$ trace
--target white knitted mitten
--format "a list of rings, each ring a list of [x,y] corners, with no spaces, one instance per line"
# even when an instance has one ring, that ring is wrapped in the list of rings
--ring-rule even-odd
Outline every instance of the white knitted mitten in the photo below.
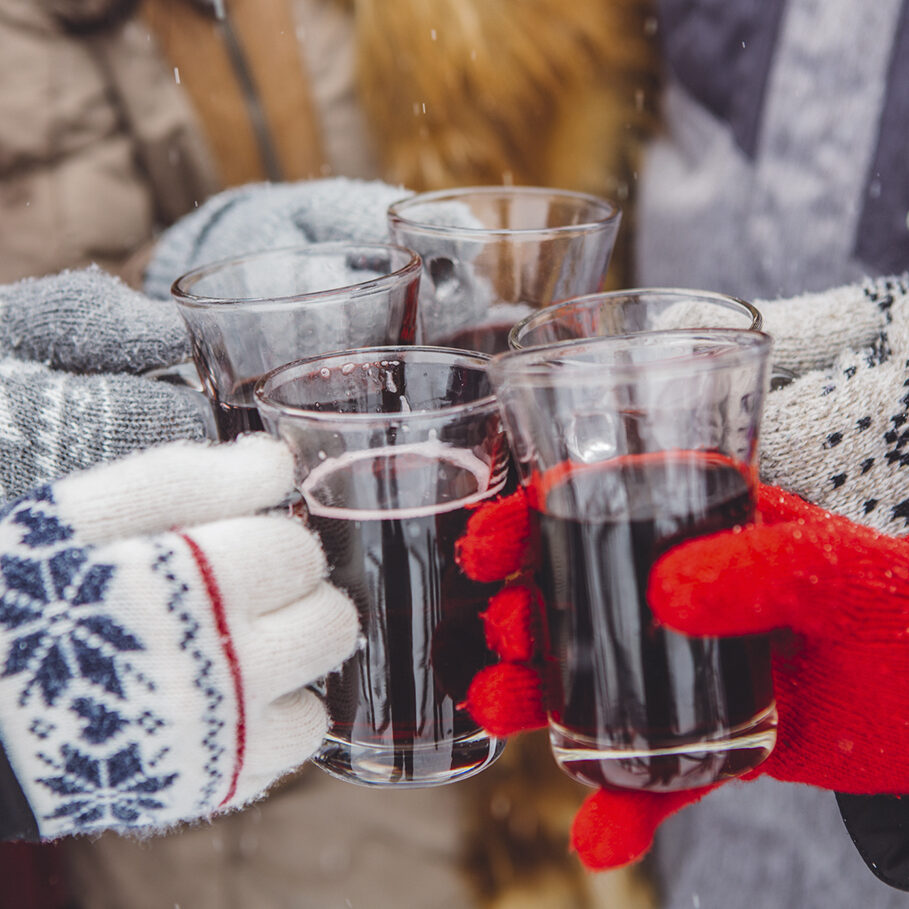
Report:
[[[303,688],[342,662],[354,650],[359,625],[350,600],[326,581],[326,564],[317,539],[294,518],[258,513],[281,504],[293,489],[293,458],[281,442],[256,434],[229,445],[173,443],[68,477],[5,506],[0,519],[0,737],[43,839],[103,829],[152,831],[242,805],[311,756],[327,729],[327,715],[319,699]]]
[[[765,327],[774,337],[774,361],[801,374],[793,383],[768,395],[762,424],[761,475],[765,482],[779,485],[839,514],[897,537],[909,532],[909,276],[880,279],[794,299],[755,303],[765,316]]]

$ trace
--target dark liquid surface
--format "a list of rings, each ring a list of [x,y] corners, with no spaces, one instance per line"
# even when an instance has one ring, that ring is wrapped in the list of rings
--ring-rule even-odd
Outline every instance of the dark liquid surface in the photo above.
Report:
[[[485,324],[463,329],[436,342],[440,346],[492,354],[500,353],[508,350],[508,335],[515,321],[509,321],[501,323]]]
[[[257,379],[251,379],[239,383],[230,391],[229,401],[220,398],[214,393],[212,404],[219,441],[232,441],[243,433],[264,431],[264,426],[258,411],[253,402],[253,392]]]
[[[692,639],[657,626],[644,596],[652,564],[663,552],[687,538],[730,528],[753,519],[753,500],[743,475],[726,461],[682,453],[659,459],[630,459],[607,466],[577,471],[547,492],[544,511],[536,514],[543,560],[538,579],[547,604],[552,668],[548,686],[550,718],[569,734],[611,750],[646,752],[705,739],[719,739],[769,708],[773,701],[768,642],[762,638]],[[606,761],[577,768],[588,782],[675,789],[688,769],[675,755],[628,760],[614,777]],[[731,775],[749,768],[729,765],[720,774]],[[753,754],[742,761],[760,762]]]
[[[438,457],[439,447],[422,453],[417,445],[412,449],[386,449],[324,471],[317,484],[303,485],[311,526],[318,532],[328,556],[332,582],[348,592],[358,607],[365,643],[359,652],[326,680],[324,690],[334,737],[393,751],[395,767],[403,780],[428,770],[422,763],[455,765],[458,759],[446,742],[480,731],[465,710],[458,708],[475,673],[490,661],[479,616],[495,586],[476,584],[465,577],[453,560],[454,543],[463,533],[471,510],[464,506],[486,496],[476,473],[462,464]],[[397,512],[379,509],[392,496],[400,504]],[[414,756],[414,747],[430,750],[429,757]]]
[[[232,441],[243,433],[264,431],[264,425],[257,409],[254,405],[243,405],[218,402],[214,408],[219,441]]]

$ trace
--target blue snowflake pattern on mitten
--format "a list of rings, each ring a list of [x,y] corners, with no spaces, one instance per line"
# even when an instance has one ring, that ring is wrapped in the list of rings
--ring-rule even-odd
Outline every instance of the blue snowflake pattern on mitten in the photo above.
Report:
[[[76,530],[57,513],[52,486],[46,486],[0,509],[0,524],[6,531],[0,556],[0,630],[8,644],[0,656],[0,679],[20,679],[16,699],[19,708],[35,715],[29,729],[37,748],[33,757],[49,771],[33,780],[51,794],[54,807],[41,816],[59,832],[84,832],[108,827],[131,828],[155,824],[156,812],[169,807],[159,796],[174,784],[178,773],[158,773],[154,769],[169,749],[158,745],[145,754],[136,736],[153,746],[155,735],[166,723],[145,709],[139,716],[129,716],[128,684],[137,682],[147,693],[156,690],[153,682],[134,670],[129,656],[145,649],[141,640],[118,616],[107,596],[118,567],[98,558],[95,546],[80,544]]]
[[[136,744],[132,743],[110,756],[99,759],[68,746],[61,748],[61,761],[55,763],[46,757],[45,761],[58,771],[58,775],[42,778],[38,781],[64,800],[52,815],[52,819],[69,818],[81,829],[96,828],[110,822],[115,826],[136,827],[155,823],[155,812],[165,807],[165,803],[154,797],[157,793],[170,787],[178,775],[152,776],[147,773]]]
[[[46,488],[40,496],[19,500],[18,506],[5,520],[22,528],[19,542],[24,554],[3,553],[0,557],[0,625],[13,633],[2,671],[3,676],[23,675],[27,680],[20,694],[20,703],[25,705],[37,687],[46,706],[53,706],[66,691],[72,679],[78,676],[110,693],[122,697],[123,689],[117,655],[143,648],[138,639],[108,614],[104,595],[116,567],[93,561],[91,547],[55,545],[73,538],[73,528],[39,506],[52,504],[52,497]]]

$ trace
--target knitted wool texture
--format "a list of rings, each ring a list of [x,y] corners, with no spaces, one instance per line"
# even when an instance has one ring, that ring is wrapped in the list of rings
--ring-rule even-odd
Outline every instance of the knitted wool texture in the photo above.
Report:
[[[136,373],[181,362],[190,356],[189,338],[175,306],[168,302],[154,302],[93,265],[83,270],[66,271],[42,278],[29,278],[0,288],[0,355],[38,362],[56,369],[82,373]]]
[[[213,196],[195,211],[181,219],[162,234],[144,275],[144,291],[153,298],[167,299],[172,282],[191,269],[243,254],[320,242],[345,241],[368,243],[388,242],[386,212],[389,205],[409,195],[407,190],[380,182],[333,178],[285,184],[252,184],[228,190]]]
[[[206,438],[208,418],[203,400],[176,387],[140,378],[136,373],[181,362],[190,355],[186,332],[173,304],[150,300],[95,267],[0,287],[0,499],[20,495],[36,485],[78,469],[160,443],[178,439],[200,440]]]
[[[257,514],[280,504],[293,488],[293,457],[281,443],[256,434],[231,445],[205,446],[178,442],[64,478],[6,506],[0,519],[0,737],[44,839],[101,830],[151,832],[243,805],[313,754],[328,727],[324,706],[304,687],[340,664],[354,649],[359,624],[349,598],[326,582],[326,565],[317,538],[291,517]]]
[[[824,316],[823,296],[813,295],[786,303],[795,317],[786,321],[775,309],[783,304],[762,304],[791,368],[827,361],[824,371],[812,370],[769,398],[764,420],[762,474],[824,504],[823,510],[778,490],[764,488],[759,505],[767,525],[684,544],[665,556],[654,571],[649,597],[659,619],[685,633],[719,635],[787,630],[786,646],[775,648],[774,677],[780,716],[779,744],[757,773],[849,792],[905,792],[909,786],[906,725],[893,720],[904,712],[909,674],[905,643],[909,619],[909,544],[897,538],[909,522],[909,491],[899,471],[906,463],[909,362],[909,301],[905,277],[840,289],[829,296],[830,312],[837,313],[838,337],[865,349],[799,352],[797,338],[785,335],[808,311]],[[500,736],[545,724],[541,680],[543,649],[538,639],[531,658],[516,659],[510,642],[537,626],[532,598],[517,599],[511,594],[506,609],[495,609],[495,630],[488,640],[504,661],[477,674],[468,695],[468,708],[481,723],[491,722]],[[666,795],[599,791],[589,798],[575,820],[572,842],[585,863],[594,868],[613,867],[639,858],[649,848],[657,825],[669,814],[702,797],[710,788]],[[462,541],[461,550],[483,554],[483,575],[509,576],[520,562],[500,540],[511,532],[480,512],[467,527],[483,536]],[[519,493],[497,508],[514,522],[522,500]],[[849,321],[844,304],[858,301],[857,317]],[[888,531],[888,537],[861,524]]]
[[[334,241],[361,243],[393,242],[416,249],[425,260],[420,295],[420,317],[429,340],[448,336],[461,328],[484,320],[496,298],[489,279],[472,264],[483,248],[481,243],[469,240],[469,230],[446,239],[419,230],[411,234],[403,225],[390,237],[387,215],[388,206],[411,195],[409,190],[377,181],[332,178],[280,184],[253,184],[221,192],[164,232],[144,275],[144,289],[152,298],[166,298],[174,280],[191,269],[247,253]],[[425,223],[460,228],[478,228],[482,226],[467,207],[459,203],[432,202],[421,205],[407,215]],[[347,283],[365,280],[362,275]],[[515,322],[525,313],[514,313]]]
[[[761,436],[761,478],[850,519],[895,536],[909,532],[909,486],[904,469],[909,462],[909,348],[909,279],[906,275],[872,281],[830,293],[833,319],[828,319],[817,303],[819,294],[791,301],[798,312],[807,298],[815,309],[814,324],[828,326],[840,339],[849,338],[851,347],[839,350],[823,369],[813,368],[790,385],[771,394],[766,403]],[[774,334],[774,350],[796,350],[804,323],[798,321],[796,334],[784,318],[785,303],[763,306]],[[859,303],[854,315],[840,304],[851,297]],[[806,353],[801,359],[813,367],[818,358]],[[873,310],[877,311],[878,330],[873,333]],[[794,356],[789,360],[802,372]]]

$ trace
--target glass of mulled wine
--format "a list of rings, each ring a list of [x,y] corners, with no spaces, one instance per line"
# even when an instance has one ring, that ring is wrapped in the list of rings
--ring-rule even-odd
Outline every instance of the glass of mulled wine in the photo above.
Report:
[[[551,745],[557,762],[571,776],[590,785],[662,791],[699,787],[749,771],[767,757],[775,742],[776,718],[768,639],[760,636],[717,639],[690,638],[657,624],[645,599],[650,569],[659,556],[685,539],[741,526],[753,520],[759,423],[769,374],[770,337],[752,330],[678,330],[561,343],[509,353],[494,358],[490,370],[522,484],[528,493],[536,545],[537,579],[545,609],[547,634],[544,677]]]
[[[267,430],[286,441],[295,453],[304,519],[320,535],[333,583],[348,592],[360,612],[363,642],[357,653],[319,685],[331,718],[331,730],[315,762],[335,777],[362,784],[431,787],[478,773],[498,757],[504,744],[479,728],[462,706],[471,678],[491,660],[479,616],[495,587],[468,580],[455,561],[455,544],[475,506],[506,491],[512,478],[506,438],[486,370],[488,358],[459,351],[424,347],[388,347],[357,350],[293,362],[268,373],[258,384],[254,395]]]
[[[400,201],[389,207],[388,220],[392,240],[417,251],[423,259],[419,324],[423,343],[494,353],[507,349],[507,335],[514,324],[529,313],[553,302],[601,290],[622,217],[619,209],[604,199],[581,193],[539,187],[464,187],[421,194]]]
[[[252,395],[257,379],[277,366],[303,357],[361,346],[414,343],[420,274],[420,257],[412,250],[386,244],[362,244],[341,242],[312,244],[245,255],[196,268],[175,280],[171,291],[190,333],[194,360],[204,392],[213,406],[219,439],[227,442],[243,432],[263,430]]]
[[[738,328],[758,330],[762,329],[762,315],[751,303],[723,294],[705,291],[668,288],[638,288],[589,294],[549,306],[524,318],[512,328],[508,336],[508,348],[516,350],[566,341],[629,334],[646,331],[707,328]]]

